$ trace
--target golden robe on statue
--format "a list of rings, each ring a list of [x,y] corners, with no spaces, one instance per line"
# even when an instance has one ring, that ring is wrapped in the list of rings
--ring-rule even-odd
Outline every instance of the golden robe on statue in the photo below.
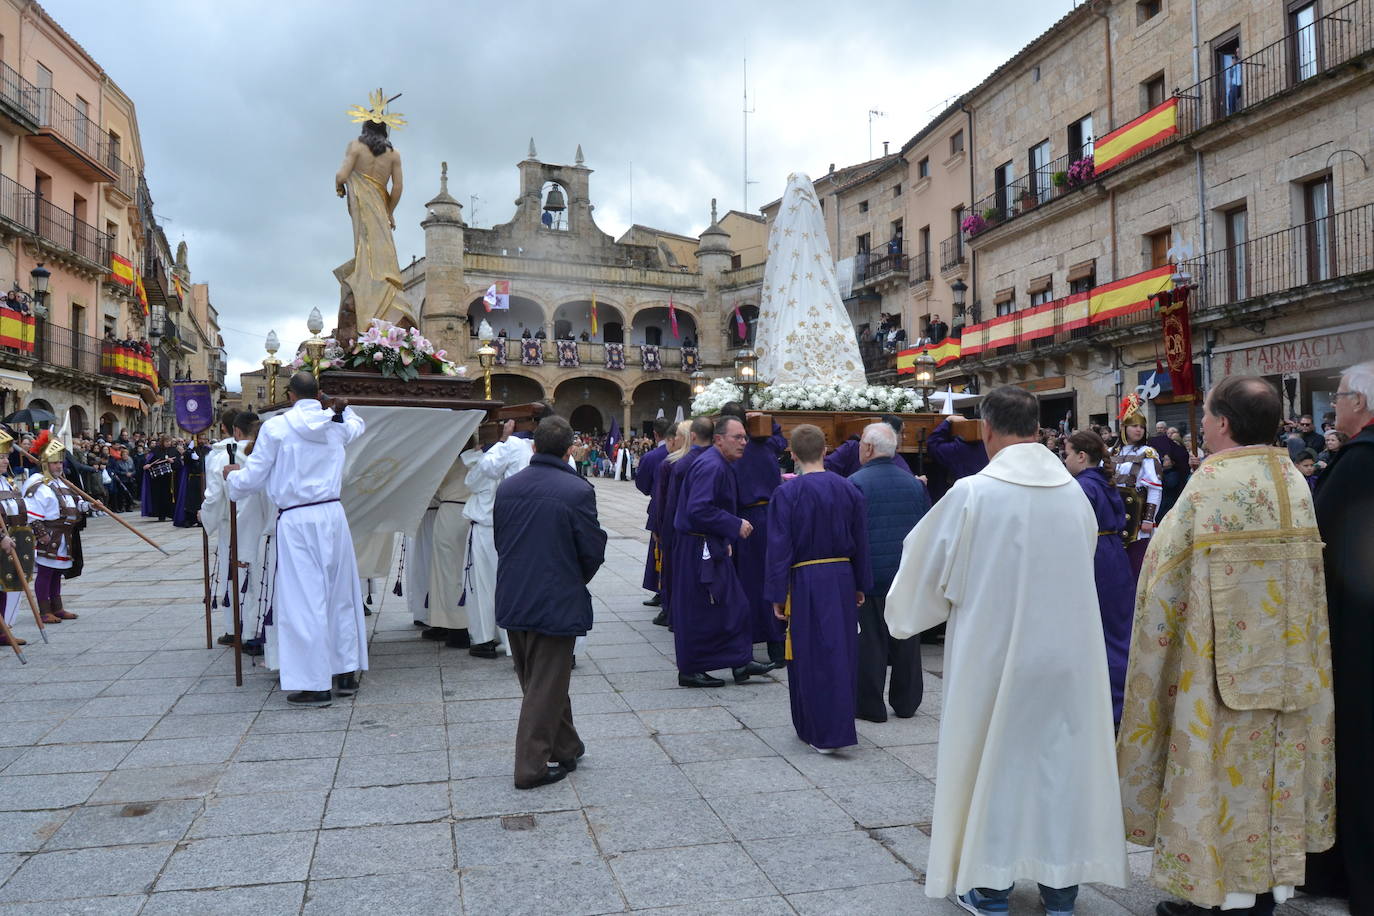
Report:
[[[348,202],[354,237],[354,259],[335,270],[339,280],[351,291],[356,315],[356,326],[359,331],[365,330],[373,318],[381,318],[398,324],[402,316],[418,327],[418,317],[404,295],[388,209],[388,195],[385,187],[369,175],[355,169],[347,178]]]
[[[1334,761],[1330,647],[1320,540],[1309,487],[1284,450],[1258,446],[1230,449],[1206,458],[1153,536],[1140,577],[1118,753],[1127,840],[1155,847],[1151,880],[1165,890],[1201,906],[1246,906],[1252,895],[1272,891],[1280,903],[1304,880],[1305,854],[1326,849],[1334,842]]]

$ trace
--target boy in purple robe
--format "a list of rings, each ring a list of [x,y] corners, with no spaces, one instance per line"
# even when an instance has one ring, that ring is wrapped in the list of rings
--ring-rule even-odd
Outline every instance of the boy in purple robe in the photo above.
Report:
[[[1099,435],[1090,431],[1079,431],[1070,436],[1066,444],[1065,465],[1085,492],[1097,518],[1098,534],[1094,558],[1095,581],[1105,640],[1112,697],[1114,724],[1120,724],[1128,659],[1134,616],[1136,577],[1132,570],[1121,533],[1126,520],[1125,508],[1118,490],[1101,465],[1108,459],[1106,444]]]
[[[781,667],[784,662],[785,625],[775,617],[771,603],[762,596],[765,559],[768,542],[767,513],[771,497],[782,481],[779,459],[789,446],[779,424],[772,423],[772,436],[750,438],[740,459],[731,466],[738,484],[739,514],[753,526],[754,534],[740,543],[735,551],[735,561],[749,604],[752,643],[766,643],[771,668]],[[744,422],[746,413],[739,403],[729,402],[721,407],[720,416],[734,416]]]
[[[715,423],[712,447],[697,452],[683,478],[674,518],[675,536],[670,574],[672,619],[680,687],[720,687],[725,683],[706,672],[729,667],[737,684],[772,669],[753,660],[748,603],[732,555],[739,542],[753,534],[752,524],[739,517],[737,483],[730,465],[741,457],[748,438],[743,425],[736,417],[723,417]]]
[[[825,438],[819,428],[806,424],[793,429],[790,445],[800,473],[777,489],[770,504],[765,593],[780,618],[788,619],[788,680],[793,722],[799,738],[821,753],[857,744],[855,721],[858,668],[858,609],[873,582],[868,553],[866,503],[858,487],[836,474],[825,471],[822,459]]]

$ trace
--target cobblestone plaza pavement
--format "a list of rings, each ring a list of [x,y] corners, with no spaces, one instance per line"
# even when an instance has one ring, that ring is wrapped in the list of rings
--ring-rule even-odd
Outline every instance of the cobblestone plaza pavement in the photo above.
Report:
[[[512,786],[513,744],[520,694],[509,660],[486,661],[424,641],[389,586],[371,626],[371,664],[357,696],[322,710],[289,708],[271,673],[248,668],[243,688],[234,687],[231,652],[204,648],[199,532],[131,518],[173,553],[165,560],[107,519],[93,519],[85,535],[87,573],[63,587],[80,619],[50,628],[51,645],[40,643],[25,609],[17,631],[30,640],[26,668],[5,648],[0,665],[5,714],[0,747],[0,914],[255,914],[604,913],[634,911],[713,914],[959,913],[949,901],[926,899],[921,886],[932,810],[941,684],[939,647],[926,647],[926,694],[916,718],[858,725],[862,747],[822,758],[795,738],[783,674],[714,690],[676,688],[671,633],[653,625],[641,589],[644,500],[630,484],[596,480],[602,522],[610,534],[606,565],[592,584],[597,623],[572,678],[574,713],[588,753],[567,781],[523,793]],[[1150,914],[1160,895],[1143,880],[1150,853],[1135,852],[1132,888],[1083,888],[1079,914]],[[1024,882],[1013,897],[1013,913],[1041,913],[1033,886]],[[1345,910],[1301,897],[1284,910],[1326,914]]]

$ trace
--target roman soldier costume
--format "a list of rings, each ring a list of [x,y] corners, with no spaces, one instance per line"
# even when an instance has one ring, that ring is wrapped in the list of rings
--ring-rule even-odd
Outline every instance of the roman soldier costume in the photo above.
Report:
[[[30,449],[39,459],[43,474],[32,476],[24,491],[27,511],[34,533],[37,572],[35,591],[44,624],[74,619],[78,616],[62,607],[61,580],[79,576],[83,566],[80,532],[85,526],[85,516],[89,507],[59,474],[50,473],[50,464],[62,462],[65,448],[45,430]]]
[[[12,540],[26,579],[32,579],[34,565],[34,539],[22,491],[22,483],[13,478],[12,469],[0,476],[0,515]],[[15,622],[25,587],[8,556],[0,555],[0,599],[6,623],[12,627]],[[0,428],[0,455],[9,455],[13,443],[12,435]],[[0,645],[7,644],[6,638],[0,634]],[[22,646],[26,642],[16,637],[16,642]]]
[[[1162,469],[1158,453],[1146,444],[1143,434],[1140,443],[1128,444],[1127,427],[1138,426],[1144,430],[1148,427],[1139,396],[1133,392],[1123,399],[1120,413],[1121,443],[1111,454],[1113,484],[1119,489],[1128,516],[1122,534],[1134,570],[1138,575],[1162,499]]]

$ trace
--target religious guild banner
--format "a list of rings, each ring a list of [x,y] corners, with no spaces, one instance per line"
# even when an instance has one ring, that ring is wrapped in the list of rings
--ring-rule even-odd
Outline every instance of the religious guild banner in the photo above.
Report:
[[[1165,354],[1168,366],[1173,393],[1178,398],[1192,398],[1196,396],[1192,354],[1190,319],[1188,308],[1189,289],[1185,286],[1160,294],[1159,302]]]
[[[541,366],[543,363],[542,341],[537,339],[522,339],[521,343],[522,365],[529,366]]]
[[[681,350],[681,367],[683,371],[688,373],[696,371],[699,367],[699,350],[695,347],[683,347]]]
[[[507,338],[503,337],[498,337],[492,341],[492,346],[496,352],[494,362],[496,366],[507,366]]]
[[[580,367],[580,362],[577,342],[573,340],[561,340],[557,342],[558,364],[559,368],[575,368]]]
[[[205,431],[213,424],[214,410],[209,383],[204,381],[173,382],[175,409],[178,426],[183,430],[193,434]]]
[[[645,344],[641,346],[642,361],[643,369],[647,371],[658,371],[662,369],[659,347],[656,345]]]
[[[622,370],[625,368],[624,349],[624,343],[604,343],[605,359],[605,368],[613,370]]]

